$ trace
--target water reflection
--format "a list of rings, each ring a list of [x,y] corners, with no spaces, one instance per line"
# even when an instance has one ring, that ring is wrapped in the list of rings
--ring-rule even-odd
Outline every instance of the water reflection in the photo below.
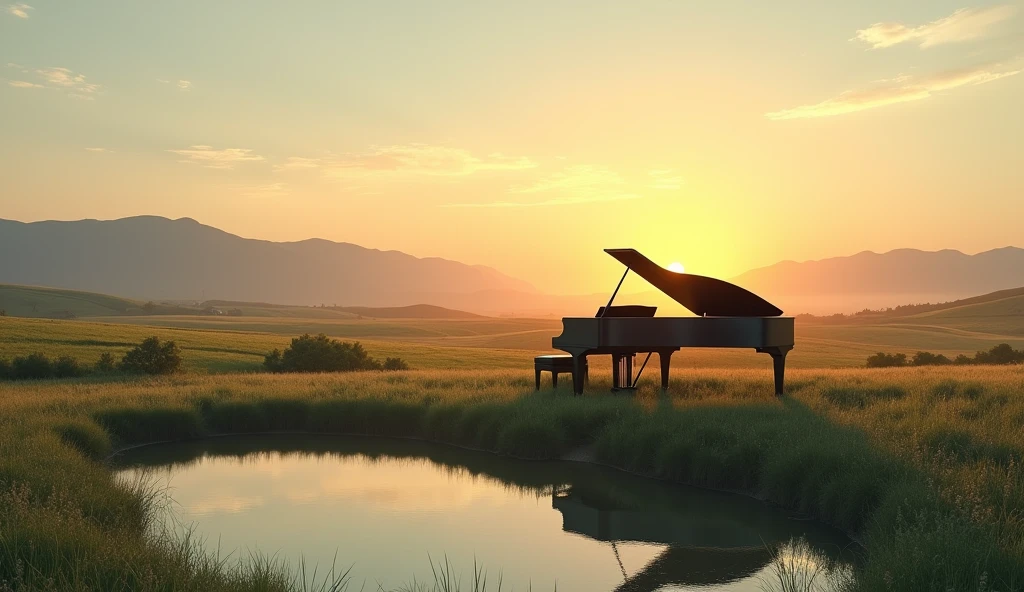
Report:
[[[633,477],[614,470],[577,463],[517,461],[448,447],[384,439],[289,436],[224,438],[136,449],[119,458],[122,476],[164,480],[176,505],[166,519],[195,524],[198,531],[223,549],[257,549],[295,561],[301,552],[308,563],[330,564],[335,552],[345,565],[356,563],[354,573],[366,578],[370,589],[397,587],[414,579],[432,581],[426,554],[451,557],[469,573],[473,560],[501,569],[506,588],[549,590],[557,583],[558,590],[763,590],[778,556],[792,556],[792,541],[801,541],[809,562],[848,571],[850,541],[816,522],[797,519],[754,500]]]

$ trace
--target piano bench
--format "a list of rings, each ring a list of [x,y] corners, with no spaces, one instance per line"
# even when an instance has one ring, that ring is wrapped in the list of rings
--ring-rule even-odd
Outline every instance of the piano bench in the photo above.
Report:
[[[563,373],[567,373],[571,375],[573,370],[573,361],[571,355],[541,355],[535,357],[535,374],[536,390],[540,390],[541,378],[541,374],[544,370],[550,372],[552,376],[552,387],[557,389],[558,381],[558,374]],[[583,380],[585,384],[588,380],[588,367],[584,364],[584,373]]]

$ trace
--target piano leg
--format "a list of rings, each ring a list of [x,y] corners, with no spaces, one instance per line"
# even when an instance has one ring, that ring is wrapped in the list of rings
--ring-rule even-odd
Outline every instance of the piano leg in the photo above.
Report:
[[[573,383],[574,395],[583,395],[584,385],[587,375],[587,361],[585,355],[572,355],[573,365],[572,375]]]
[[[668,390],[669,378],[670,360],[674,350],[663,351],[658,352],[661,369],[661,387],[663,391]]]
[[[552,387],[553,389],[557,389],[558,381],[558,373],[553,371],[552,374]]]
[[[536,390],[540,391],[541,381],[541,375],[542,371],[538,368],[535,368],[535,380]]]
[[[793,347],[776,347],[760,348],[756,351],[767,353],[771,355],[773,362],[775,389],[776,396],[782,396],[784,392],[784,384],[785,362],[786,356]]]

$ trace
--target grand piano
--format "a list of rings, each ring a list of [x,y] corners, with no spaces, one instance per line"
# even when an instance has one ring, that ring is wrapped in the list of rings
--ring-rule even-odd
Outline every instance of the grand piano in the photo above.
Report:
[[[552,347],[572,355],[574,392],[578,395],[583,393],[588,355],[612,355],[613,390],[634,389],[652,353],[658,353],[661,369],[661,387],[668,389],[671,355],[683,347],[749,348],[772,356],[776,396],[783,393],[786,354],[794,347],[794,318],[782,316],[782,311],[762,298],[736,285],[714,278],[674,272],[659,266],[634,249],[604,249],[607,253],[627,267],[606,306],[600,308],[596,317],[563,317],[563,332],[552,340]],[[693,313],[694,317],[655,317],[656,307],[636,306],[613,306],[614,299],[630,270]],[[633,377],[633,361],[637,353],[648,353],[639,372]]]

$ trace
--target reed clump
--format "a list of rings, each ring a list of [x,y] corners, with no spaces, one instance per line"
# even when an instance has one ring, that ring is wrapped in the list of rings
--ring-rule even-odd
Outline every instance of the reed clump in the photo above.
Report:
[[[568,388],[533,392],[529,373],[510,371],[410,371],[399,376],[376,373],[289,376],[273,375],[178,376],[106,383],[10,383],[0,388],[0,585],[28,589],[127,589],[285,590],[300,585],[279,567],[255,559],[239,566],[225,564],[192,543],[146,534],[154,503],[146,493],[116,482],[101,460],[108,450],[141,443],[225,433],[296,431],[422,438],[527,458],[557,458],[585,446],[598,461],[645,475],[749,493],[847,530],[864,542],[867,560],[848,588],[868,590],[1021,590],[1024,586],[1024,474],[1019,467],[1024,448],[1024,368],[970,366],[863,370],[792,371],[788,397],[775,399],[767,372],[735,370],[681,371],[664,397],[653,382],[644,381],[635,399],[608,394],[608,377],[595,371],[590,395],[573,398]]]

